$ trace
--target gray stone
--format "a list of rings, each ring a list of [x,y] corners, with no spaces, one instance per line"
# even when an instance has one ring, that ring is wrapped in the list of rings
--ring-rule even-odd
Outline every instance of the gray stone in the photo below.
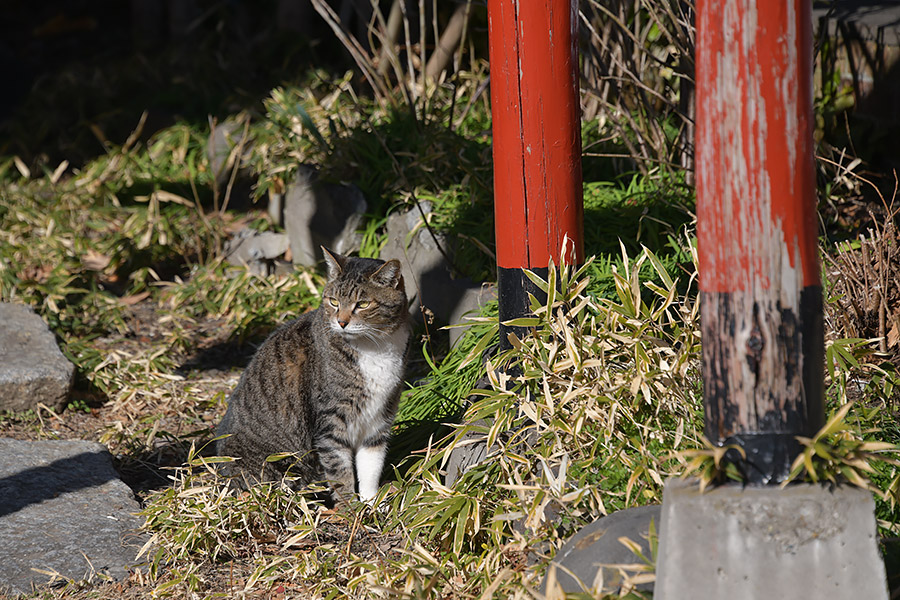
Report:
[[[135,564],[135,556],[146,539],[136,532],[143,520],[134,514],[140,509],[132,492],[118,477],[105,446],[85,441],[24,441],[0,438],[0,592],[27,593],[36,585],[47,583],[52,577],[36,570],[54,573],[75,580],[105,575],[117,579],[124,577]]]
[[[487,435],[484,431],[492,426],[492,419],[481,419],[471,424],[478,427],[483,431],[471,430],[465,433],[450,452],[444,471],[445,484],[452,487],[466,471],[485,460],[490,453],[496,452],[499,447],[495,444],[488,449],[487,442]],[[529,454],[532,447],[538,442],[539,436],[533,429],[529,429],[524,433],[507,431],[500,434],[501,439],[508,441],[511,435],[515,435],[518,441],[515,446],[522,454]],[[475,389],[489,389],[491,385],[489,379],[486,375],[473,385]],[[477,398],[469,395],[463,406],[467,406]]]
[[[875,3],[868,0],[837,0],[829,3],[816,3],[812,10],[813,23],[829,27],[829,34],[836,36],[841,23],[844,27],[849,26],[855,34],[864,40],[878,41],[889,46],[900,46],[900,4],[893,2],[881,2]]]
[[[74,379],[74,367],[64,356],[57,345],[55,337],[40,317],[28,306],[0,302],[0,410],[22,411],[34,408],[40,403],[55,409],[65,408]]]
[[[784,487],[745,487],[729,484],[701,493],[696,481],[671,480],[665,485],[660,531],[659,556],[654,596],[656,600],[706,599],[753,600],[764,598],[793,599],[820,598],[856,600],[888,599],[885,569],[877,548],[873,500],[870,492],[855,487],[800,484]]]
[[[284,256],[288,249],[289,245],[288,237],[284,234],[271,232],[259,232],[249,228],[243,228],[237,235],[226,242],[224,247],[225,257],[229,264],[246,267],[253,273],[259,275],[269,275],[278,270],[279,258]]]
[[[887,154],[888,163],[897,162],[896,146],[878,141],[890,138],[888,132],[900,123],[900,2],[873,2],[869,0],[836,0],[828,3],[816,2],[812,10],[816,40],[829,41],[821,47],[822,56],[817,60],[818,68],[825,64],[826,72],[815,77],[816,86],[824,82],[833,82],[838,87],[852,90],[853,115],[864,120],[867,124],[852,134],[857,145],[879,144],[880,154]],[[821,96],[822,90],[817,88],[816,94]],[[877,132],[869,135],[868,130]]]
[[[289,238],[293,263],[307,266],[315,266],[323,257],[319,246],[324,246],[338,253],[345,254],[358,250],[361,238],[357,232],[368,206],[360,190],[354,185],[324,183],[319,180],[315,169],[306,165],[301,165],[297,175],[288,186],[283,199],[284,205],[283,222]]]
[[[451,450],[449,458],[445,467],[445,485],[452,487],[468,469],[484,460],[487,456],[487,447],[484,433],[469,432],[465,434],[458,444]]]
[[[207,146],[207,157],[213,174],[219,187],[225,186],[231,177],[235,162],[239,160],[238,169],[245,168],[252,153],[252,148],[249,140],[244,140],[245,122],[246,117],[236,119],[232,119],[219,123],[212,123]]]
[[[426,302],[430,286],[425,285],[426,278],[433,284],[435,280],[449,279],[449,268],[439,246],[446,246],[446,239],[438,234],[437,239],[422,225],[422,214],[414,207],[405,211],[391,213],[388,217],[386,225],[387,241],[380,253],[380,259],[387,260],[397,259],[401,264],[406,291],[411,306],[410,311],[414,316],[421,317],[421,304],[434,311]],[[426,215],[431,212],[431,203],[421,202],[422,212]]]
[[[457,307],[461,301],[480,287],[466,277],[453,277],[453,270],[444,253],[452,257],[453,249],[444,236],[430,230],[423,225],[422,213],[427,214],[431,212],[431,203],[421,202],[421,213],[416,206],[404,212],[393,213],[388,218],[386,226],[388,239],[379,256],[384,260],[397,259],[402,265],[407,295],[411,303],[409,313],[418,320],[423,320],[423,312],[429,321],[433,318],[440,325],[450,324],[454,314],[461,314]]]
[[[555,569],[554,577],[561,590],[567,593],[579,593],[589,589],[595,593],[611,594],[618,593],[625,579],[639,573],[637,569],[628,569],[628,565],[642,565],[647,564],[619,539],[625,537],[639,545],[643,556],[649,559],[651,555],[649,539],[651,521],[659,528],[661,507],[657,504],[618,511],[597,520],[581,529],[562,546],[550,564],[544,584],[546,593],[551,570]],[[635,587],[641,591],[653,591],[652,583],[642,583]],[[603,583],[593,589],[595,582],[599,582],[598,571]]]
[[[497,299],[497,293],[495,284],[483,284],[467,288],[452,310],[449,316],[448,324],[452,326],[449,330],[451,347],[460,339],[468,328],[467,326],[463,327],[457,326],[466,322],[466,316],[472,313],[477,313],[479,309],[489,302]]]

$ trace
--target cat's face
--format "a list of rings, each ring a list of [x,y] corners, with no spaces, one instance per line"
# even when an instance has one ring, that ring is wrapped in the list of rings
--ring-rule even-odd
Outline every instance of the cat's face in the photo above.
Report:
[[[392,334],[407,318],[407,304],[400,264],[397,260],[386,261],[342,256],[323,248],[328,272],[328,282],[323,290],[322,311],[328,327],[338,334],[353,337],[363,337],[373,340]]]

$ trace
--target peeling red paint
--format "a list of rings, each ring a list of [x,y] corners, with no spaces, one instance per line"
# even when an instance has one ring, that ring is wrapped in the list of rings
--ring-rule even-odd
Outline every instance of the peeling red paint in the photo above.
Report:
[[[812,113],[812,44],[808,0],[737,0],[726,2],[697,1],[697,169],[698,211],[707,217],[698,222],[701,289],[710,292],[752,291],[777,286],[794,286],[796,290],[780,290],[795,301],[800,288],[819,283],[816,235]]]
[[[796,435],[811,436],[823,423],[823,352],[822,298],[817,252],[812,123],[811,38],[811,5],[808,0],[697,0],[696,80],[697,84],[696,159],[699,268],[701,295],[704,396],[706,434],[716,444],[738,443],[747,456],[739,462],[749,480],[760,484],[784,480],[798,451]]]
[[[497,256],[498,266],[502,268],[546,267],[551,260],[558,262],[564,239],[570,240],[569,260],[583,261],[583,196],[581,168],[580,110],[577,88],[577,66],[574,28],[577,22],[575,0],[551,0],[544,2],[509,0],[488,0],[493,131],[494,186]]]

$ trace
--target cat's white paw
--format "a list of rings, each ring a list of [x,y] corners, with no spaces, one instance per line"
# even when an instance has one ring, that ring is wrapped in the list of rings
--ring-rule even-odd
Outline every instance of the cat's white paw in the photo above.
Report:
[[[380,478],[386,454],[386,447],[382,446],[376,447],[364,447],[357,450],[355,459],[357,474],[359,485],[359,495],[361,500],[367,503],[372,500],[377,496],[379,488]]]
[[[389,493],[387,493],[379,495],[379,494],[366,498],[360,496],[360,500],[366,505],[368,509],[382,515],[387,515],[391,510],[391,503],[388,501]]]

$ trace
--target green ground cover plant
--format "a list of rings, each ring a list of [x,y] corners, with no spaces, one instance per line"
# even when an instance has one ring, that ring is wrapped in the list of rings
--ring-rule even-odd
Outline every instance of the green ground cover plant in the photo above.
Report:
[[[535,280],[549,294],[546,303],[533,305],[535,332],[501,356],[484,354],[497,341],[496,308],[489,305],[449,354],[425,343],[415,351],[423,378],[404,393],[391,455],[396,471],[380,492],[378,508],[357,505],[352,511],[327,510],[313,498],[269,483],[242,495],[229,494],[213,472],[214,460],[201,451],[253,346],[279,323],[317,305],[322,274],[304,268],[287,277],[261,277],[223,264],[216,250],[237,225],[253,222],[268,228],[261,207],[246,213],[215,207],[204,134],[181,124],[143,142],[130,142],[73,172],[64,166],[35,175],[13,158],[4,161],[0,285],[4,299],[32,304],[48,321],[78,369],[78,390],[69,409],[58,416],[48,411],[3,417],[2,430],[35,437],[86,436],[106,442],[117,455],[120,469],[141,494],[152,543],[145,549],[150,571],[130,592],[163,597],[280,590],[303,597],[468,597],[477,596],[530,597],[556,548],[582,525],[613,510],[660,501],[664,480],[693,469],[711,481],[718,477],[717,453],[703,451],[695,252],[691,234],[691,196],[677,174],[589,182],[585,184],[586,245],[596,256],[577,268],[565,264],[551,270],[549,281]],[[890,423],[893,374],[869,360],[872,345],[863,339],[833,339],[828,343],[829,400],[838,416],[798,460],[796,476],[864,484],[877,492],[880,524],[888,531],[896,520],[896,428]],[[489,175],[464,149],[485,150],[455,136],[440,156],[460,158],[455,178],[481,183],[452,184],[428,175],[427,162],[404,156],[378,165],[417,178],[414,193],[382,176],[370,188],[380,198],[367,226],[376,237],[386,212],[419,200],[435,205],[434,228],[473,232],[467,220],[486,210]],[[307,124],[285,155],[273,150],[272,120],[254,124],[259,190],[275,182],[290,159],[326,162],[344,137],[418,136],[420,129],[373,129],[374,116],[313,132]],[[488,456],[449,486],[442,476],[454,446],[483,442]],[[321,102],[304,110],[311,123],[366,109],[362,103],[329,116]],[[110,591],[73,582],[62,593],[101,597]],[[362,153],[349,161],[357,175],[373,168]],[[490,234],[480,233],[476,251],[489,257]],[[846,393],[856,381],[867,381],[852,404]]]
[[[525,567],[534,546],[546,557],[567,532],[602,511],[651,501],[673,463],[640,446],[650,433],[621,414],[605,425],[583,415],[577,432],[556,432],[563,420],[538,421],[542,437],[528,441],[541,447],[539,462],[556,479],[531,480],[516,439],[499,433],[510,425],[528,432],[527,414],[518,412],[517,398],[525,390],[541,392],[540,406],[553,400],[538,383],[545,376],[532,363],[515,393],[497,387],[495,362],[483,363],[483,352],[497,342],[496,307],[489,306],[451,353],[426,343],[415,352],[423,378],[404,393],[392,455],[397,472],[382,492],[382,511],[359,507],[356,514],[325,511],[313,500],[270,485],[238,498],[224,493],[202,452],[238,373],[257,343],[279,323],[317,305],[322,274],[302,268],[289,277],[259,277],[221,262],[221,243],[245,222],[268,228],[261,205],[246,212],[229,208],[214,188],[204,132],[179,124],[142,142],[134,137],[78,170],[62,166],[38,175],[12,157],[3,163],[2,256],[1,280],[3,299],[29,303],[47,319],[78,370],[78,387],[69,411],[4,416],[3,431],[38,437],[87,437],[104,441],[116,455],[119,468],[145,500],[148,531],[155,535],[149,577],[132,590],[160,595],[208,594],[238,585],[249,592],[288,584],[309,594],[364,596],[375,588],[422,595],[499,593],[522,594],[536,584],[542,567]],[[287,98],[310,98],[299,90],[275,90],[268,119],[250,124],[254,145],[248,162],[257,173],[259,194],[289,172],[282,168],[292,160],[351,165],[344,175],[372,179],[373,212],[366,227],[376,236],[386,213],[420,201],[434,205],[433,228],[459,238],[482,263],[475,276],[491,271],[490,172],[482,130],[468,121],[469,135],[427,136],[431,145],[418,149],[439,162],[455,157],[457,168],[434,174],[417,154],[390,150],[423,133],[414,124],[395,128],[377,106],[356,103],[329,113],[318,100],[295,113],[313,122],[345,122],[339,126],[304,127],[300,135],[286,135],[271,107]],[[676,179],[657,178],[659,185],[637,177],[624,183],[588,183],[585,216],[595,244],[614,228],[635,233],[581,269],[575,284],[570,271],[563,271],[566,304],[579,305],[578,322],[614,319],[605,302],[619,302],[618,340],[628,336],[628,318],[647,316],[646,300],[658,292],[639,282],[638,273],[671,286],[691,252],[671,242],[689,219],[688,201]],[[461,432],[452,426],[466,413],[477,419],[487,408],[498,412],[486,439],[498,448],[490,461],[466,473],[453,489],[442,483],[442,464]],[[624,426],[619,441],[560,458],[559,450],[574,439],[595,440],[619,429]],[[370,141],[384,151],[333,158],[347,138]],[[546,328],[533,341],[536,362],[559,323],[546,316]],[[559,531],[540,515],[560,501],[566,508]],[[609,360],[623,369],[647,351],[631,348]],[[634,263],[627,255],[644,242],[659,249]],[[632,390],[633,378],[618,373],[611,388]],[[521,512],[532,520],[525,534],[514,527]],[[334,102],[349,95],[337,81]],[[611,338],[579,352],[604,349]],[[382,172],[405,174],[402,184]],[[81,593],[74,581],[66,593]],[[486,388],[472,394],[479,379]],[[315,584],[302,582],[315,572]]]
[[[554,265],[546,280],[532,279],[548,296],[533,303],[532,333],[498,353],[497,305],[486,306],[453,349],[441,344],[435,332],[417,332],[409,387],[403,393],[386,479],[375,504],[328,510],[311,492],[295,494],[279,484],[264,484],[240,494],[229,493],[215,473],[208,446],[227,399],[257,344],[279,324],[317,306],[324,275],[302,267],[287,276],[257,276],[222,261],[222,243],[243,226],[275,228],[264,211],[267,194],[282,192],[301,163],[315,165],[326,180],[354,182],[369,202],[361,255],[378,256],[388,214],[427,203],[434,207],[427,224],[453,241],[458,272],[480,282],[494,277],[490,120],[485,65],[473,59],[448,78],[427,81],[415,67],[383,76],[394,87],[363,94],[358,75],[309,70],[298,84],[281,84],[256,107],[209,122],[185,121],[145,135],[147,116],[134,116],[134,130],[121,145],[105,140],[102,155],[72,164],[0,156],[0,299],[30,304],[48,322],[78,373],[70,407],[58,413],[46,408],[0,416],[0,434],[35,439],[93,438],[108,445],[122,474],[139,496],[151,541],[145,548],[146,570],[123,583],[73,582],[35,594],[46,598],[240,597],[311,598],[538,598],[548,562],[566,538],[590,521],[615,510],[659,502],[665,479],[692,472],[711,485],[730,477],[721,449],[709,448],[702,435],[699,317],[690,174],[675,164],[686,150],[678,114],[680,74],[658,82],[668,107],[659,116],[645,106],[612,122],[606,114],[585,120],[585,265]],[[793,475],[799,480],[848,482],[873,490],[883,539],[898,537],[896,356],[875,331],[840,327],[852,310],[835,270],[825,263],[829,332],[826,351],[829,424],[805,444]],[[855,185],[851,168],[820,164],[824,204],[837,205]],[[677,65],[684,40],[660,30],[674,15],[633,23],[655,48],[667,40],[665,64]],[[455,447],[482,443],[486,457],[449,484],[444,478]],[[227,124],[237,134],[219,173],[210,160],[210,131]],[[652,575],[652,556],[620,588],[620,595],[635,598],[632,584]],[[823,251],[834,258],[860,249],[834,245],[829,236]],[[602,106],[628,106],[635,98],[603,95]],[[896,544],[884,543],[889,560],[900,560]],[[407,40],[403,58],[424,50]],[[628,65],[643,61],[638,47]]]

